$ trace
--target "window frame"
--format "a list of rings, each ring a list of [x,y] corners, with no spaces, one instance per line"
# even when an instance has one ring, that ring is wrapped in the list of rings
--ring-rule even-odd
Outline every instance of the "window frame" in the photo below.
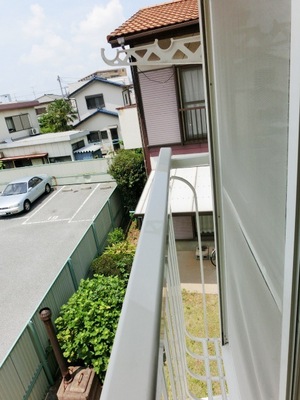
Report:
[[[176,68],[178,100],[178,109],[182,138],[183,143],[192,143],[207,142],[207,134],[206,111],[205,96],[204,91],[203,70],[202,65],[186,65],[184,66],[180,66]],[[184,84],[183,73],[189,70],[191,71],[196,69],[199,69],[202,76],[203,98],[186,101],[184,98],[187,92],[185,89]],[[200,85],[196,84],[192,87],[197,87]]]
[[[29,116],[29,112],[24,114],[14,115],[13,116],[5,117],[6,126],[7,126],[9,133],[12,133],[17,132],[31,128],[31,124]]]
[[[100,94],[85,96],[86,104],[88,110],[97,109],[101,109],[105,107],[105,103],[103,94],[101,92]]]

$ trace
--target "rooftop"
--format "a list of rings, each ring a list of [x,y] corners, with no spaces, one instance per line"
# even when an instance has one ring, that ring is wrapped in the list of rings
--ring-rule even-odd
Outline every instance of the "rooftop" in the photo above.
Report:
[[[25,101],[21,102],[16,102],[0,103],[0,111],[11,110],[27,108],[32,108],[39,105],[40,103],[37,101]]]
[[[149,7],[143,8],[141,9],[110,34],[107,37],[108,42],[116,38],[132,34],[144,32],[151,30],[191,21],[195,21],[199,19],[198,3],[197,0],[175,0],[173,1],[164,3]]]

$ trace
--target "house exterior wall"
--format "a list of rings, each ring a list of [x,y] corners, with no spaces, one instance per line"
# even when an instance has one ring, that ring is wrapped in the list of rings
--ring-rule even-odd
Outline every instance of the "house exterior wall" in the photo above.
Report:
[[[4,157],[8,157],[37,154],[47,152],[49,158],[70,156],[72,160],[75,160],[72,148],[72,144],[82,140],[84,141],[84,145],[88,145],[87,135],[89,131],[67,131],[69,132],[43,134],[36,136],[26,138],[22,140],[9,143],[0,144],[0,151],[4,153]]]
[[[11,110],[4,110],[0,111],[0,142],[5,140],[8,138],[13,140],[21,138],[27,136],[29,136],[29,129],[22,130],[15,132],[10,133],[7,126],[5,119],[6,117],[10,117],[17,116],[23,114],[28,114],[30,123],[31,123],[31,127],[36,128],[36,130],[39,126],[37,116],[34,108],[33,107],[31,108],[26,108]]]
[[[176,72],[172,66],[161,68],[163,67],[139,66],[138,81],[140,88],[141,97],[139,106],[142,107],[142,113],[144,120],[144,128],[142,123],[141,131],[144,138],[145,153],[147,164],[148,174],[153,167],[153,159],[157,157],[162,146],[171,146],[173,155],[190,154],[208,152],[208,142],[204,141],[195,143],[183,143],[179,115],[179,106],[177,98],[177,81]]]
[[[111,111],[116,111],[116,108],[123,105],[122,86],[117,86],[112,84],[104,83],[98,81],[94,81],[76,93],[70,95],[70,98],[75,98],[77,104],[79,115],[82,117],[92,112],[87,107],[85,96],[88,96],[100,94],[103,94],[105,105],[105,109]]]
[[[140,125],[143,138],[147,169],[149,174],[152,168],[152,159],[158,156],[161,146],[168,146],[172,148],[172,154],[176,155],[185,154],[193,154],[197,153],[208,152],[208,144],[207,140],[191,142],[184,142],[182,132],[179,110],[180,107],[178,97],[178,80],[176,70],[174,66],[170,64],[169,66],[139,65],[136,82],[139,87],[139,91],[136,87],[136,93],[140,93],[140,96],[137,95],[137,104],[142,109]],[[183,61],[180,66],[188,65]]]
[[[74,160],[74,158],[71,143],[65,142],[61,142],[59,143],[42,144],[31,146],[23,146],[4,149],[5,157],[6,157],[37,154],[47,152],[49,158],[54,157],[71,156],[72,160]]]
[[[226,343],[224,349],[230,356],[232,364],[225,362],[226,376],[235,371],[236,380],[229,380],[230,399],[242,400],[284,400],[300,398],[287,395],[285,378],[292,379],[293,361],[288,365],[288,350],[293,348],[286,333],[291,322],[291,307],[285,294],[287,259],[296,254],[292,244],[286,241],[287,233],[286,217],[290,209],[287,204],[288,172],[289,158],[299,148],[299,144],[288,149],[288,141],[299,137],[299,78],[297,78],[296,97],[290,97],[290,67],[294,65],[290,57],[291,15],[291,2],[255,1],[250,3],[245,0],[230,0],[225,3],[211,0],[206,24],[213,40],[208,42],[209,66],[213,84],[210,88],[212,103],[212,151],[215,182],[217,226],[217,248],[219,260],[219,273],[221,289],[222,329]],[[297,106],[296,133],[291,131],[288,125],[289,115],[289,104]],[[293,284],[291,275],[298,277],[298,259],[289,278],[289,293]],[[293,187],[293,205],[298,198]],[[233,395],[237,388],[241,392],[237,397]],[[284,310],[288,316],[284,324]],[[296,75],[299,75],[299,61]],[[296,176],[295,169],[290,176]],[[295,246],[299,247],[297,236]],[[292,248],[287,254],[287,246]]]
[[[122,138],[125,149],[131,149],[142,148],[142,143],[140,129],[138,116],[137,109],[136,105],[132,106],[120,108],[118,110],[120,125],[122,129]]]
[[[100,113],[95,115],[87,120],[82,122],[80,125],[80,129],[90,131],[99,131],[105,129],[110,126],[119,126],[119,121],[117,116],[114,116]]]
[[[113,143],[110,128],[117,128],[118,132],[119,140],[122,140],[122,135],[120,129],[120,125],[119,120],[117,116],[108,115],[106,114],[99,113],[90,118],[79,125],[83,130],[94,131],[106,131],[109,138],[100,140],[102,154],[106,154],[113,151]]]

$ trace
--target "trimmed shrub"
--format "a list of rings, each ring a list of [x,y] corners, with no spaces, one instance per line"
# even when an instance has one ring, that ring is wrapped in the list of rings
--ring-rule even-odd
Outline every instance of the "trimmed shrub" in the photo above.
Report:
[[[93,261],[91,266],[94,273],[97,274],[101,274],[107,276],[118,276],[123,279],[128,280],[135,253],[135,246],[131,244],[127,240],[119,242],[107,247],[101,255],[95,259]]]
[[[102,275],[96,275],[91,279],[82,280],[77,292],[73,294],[67,303],[61,307],[60,315],[55,322],[57,329],[57,337],[63,352],[64,357],[71,363],[82,361],[84,365],[93,367],[103,382],[105,375],[121,311],[126,289],[126,282],[117,276],[106,277]]]
[[[140,149],[122,149],[118,150],[109,167],[108,172],[116,181],[122,195],[124,204],[128,211],[134,211],[144,188],[146,181],[146,175],[143,154]]]

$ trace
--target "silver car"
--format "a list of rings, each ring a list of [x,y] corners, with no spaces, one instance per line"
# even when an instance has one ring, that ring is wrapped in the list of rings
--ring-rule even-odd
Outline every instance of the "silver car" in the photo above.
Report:
[[[0,196],[0,216],[16,214],[23,211],[28,212],[31,208],[32,203],[45,193],[47,194],[51,192],[52,177],[45,174],[42,175],[26,177],[13,181],[8,184],[3,191]]]

